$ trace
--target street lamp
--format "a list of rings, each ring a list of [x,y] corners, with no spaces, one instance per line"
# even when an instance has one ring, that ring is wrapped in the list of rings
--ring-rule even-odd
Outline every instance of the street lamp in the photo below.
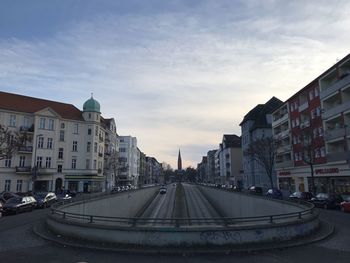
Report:
[[[40,134],[36,135],[36,136],[34,148],[34,163],[32,179],[32,192],[34,189],[34,182],[36,181],[37,173],[37,168],[38,170],[37,163],[37,159],[36,161],[37,155],[36,157],[37,151],[37,144],[38,138],[43,136],[43,134]]]

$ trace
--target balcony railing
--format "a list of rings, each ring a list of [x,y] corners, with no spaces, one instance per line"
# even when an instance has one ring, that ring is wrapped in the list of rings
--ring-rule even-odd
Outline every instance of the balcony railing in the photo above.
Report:
[[[286,112],[283,116],[279,116],[279,118],[275,118],[275,121],[274,119],[272,125],[273,127],[277,126],[283,122],[288,120],[288,115]]]
[[[325,89],[320,92],[320,99],[327,97],[338,90],[344,87],[345,85],[350,84],[350,75],[347,75],[347,76],[337,81],[329,86]]]
[[[31,166],[24,166],[22,167],[16,166],[16,173],[31,173]]]
[[[299,112],[303,111],[309,107],[309,103],[307,101],[305,102],[298,107]]]
[[[20,132],[23,133],[21,132],[25,133],[23,132],[32,133],[34,132],[34,125],[30,126],[32,127],[22,126],[20,128]]]
[[[32,153],[33,151],[33,146],[19,146],[18,148],[18,152],[23,153]]]
[[[105,141],[104,140],[103,136],[99,136],[99,141],[101,142]]]
[[[54,168],[50,168],[40,167],[42,168],[38,168],[38,175],[54,174],[56,171],[56,169]]]
[[[98,169],[98,174],[101,174],[102,173],[102,169]]]
[[[293,167],[293,162],[291,160],[287,160],[289,161],[277,162],[275,163],[275,167],[278,168],[282,168]]]
[[[329,152],[331,153],[327,153],[326,158],[327,158],[327,162],[331,162],[346,161],[350,159],[350,152]]]
[[[98,153],[99,158],[100,157],[103,157],[103,153]]]
[[[333,107],[330,107],[328,110],[324,109],[323,118],[326,119],[327,119],[333,116],[341,113],[342,112],[347,111],[350,107],[350,101],[344,101],[343,103],[337,104]]]
[[[280,139],[289,135],[289,129],[285,130],[284,130],[280,132],[273,137],[276,139]]]
[[[345,132],[345,128],[337,128],[339,129],[328,130],[326,131],[325,136],[326,141],[329,141],[335,139],[340,138],[345,136]],[[349,133],[349,131],[346,132],[348,135]]]

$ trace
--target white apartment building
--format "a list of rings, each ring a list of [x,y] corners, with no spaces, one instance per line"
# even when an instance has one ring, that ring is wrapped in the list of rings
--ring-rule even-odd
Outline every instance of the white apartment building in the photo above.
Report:
[[[24,192],[31,191],[58,191],[64,188],[79,192],[89,192],[100,191],[112,184],[114,179],[104,173],[105,152],[110,153],[116,152],[116,126],[113,119],[104,119],[101,115],[99,103],[92,97],[84,103],[82,111],[70,104],[29,97],[0,91],[0,123],[14,131],[28,134],[29,139],[11,158],[0,161],[0,191]]]
[[[119,156],[120,172],[118,180],[119,185],[129,185],[127,184],[137,185],[139,177],[139,151],[137,147],[137,138],[130,136],[118,136],[119,146]]]

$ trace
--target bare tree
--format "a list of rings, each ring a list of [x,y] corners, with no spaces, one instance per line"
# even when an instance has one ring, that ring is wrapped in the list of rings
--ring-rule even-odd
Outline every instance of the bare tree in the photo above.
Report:
[[[273,174],[276,154],[276,144],[272,137],[265,137],[258,139],[253,142],[249,144],[248,148],[244,154],[249,156],[260,164],[264,169],[270,181],[271,188],[273,188],[273,177],[272,179]]]
[[[315,158],[316,152],[315,154],[316,149],[318,146],[315,140],[311,131],[311,128],[307,128],[309,129],[304,129],[301,138],[303,150],[302,154],[302,158],[303,162],[310,166],[311,178],[311,187],[312,187],[311,191],[315,196],[316,192],[316,191],[314,179],[314,170]]]
[[[17,151],[19,147],[25,145],[27,141],[31,141],[31,139],[29,135],[25,132],[21,134],[17,132],[11,130],[7,127],[3,125],[0,124],[0,160],[4,159],[11,158],[13,154]]]

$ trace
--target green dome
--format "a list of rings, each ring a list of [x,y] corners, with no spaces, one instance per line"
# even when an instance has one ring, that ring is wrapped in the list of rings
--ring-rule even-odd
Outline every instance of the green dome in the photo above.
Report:
[[[96,112],[100,113],[100,106],[99,102],[94,99],[92,95],[91,98],[84,103],[83,107],[83,111],[86,112]]]

